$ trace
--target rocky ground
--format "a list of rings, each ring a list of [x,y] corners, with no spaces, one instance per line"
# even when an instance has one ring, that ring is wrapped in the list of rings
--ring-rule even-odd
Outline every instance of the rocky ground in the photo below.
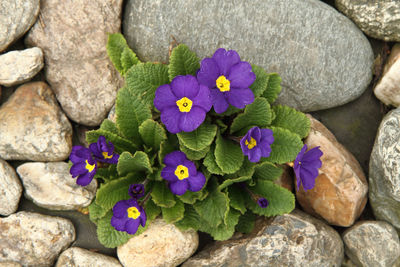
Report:
[[[400,43],[400,1],[320,0],[187,1],[103,0],[60,1],[52,0],[1,0],[0,5],[0,266],[186,266],[400,266],[400,108]],[[297,208],[290,214],[267,219],[260,217],[252,234],[246,235],[237,234],[229,241],[213,242],[209,236],[191,231],[183,232],[159,219],[142,235],[115,249],[107,249],[98,242],[95,225],[89,220],[86,208],[96,195],[97,181],[82,189],[70,176],[67,161],[72,145],[84,144],[85,131],[96,128],[109,113],[114,104],[117,90],[122,86],[123,81],[110,62],[106,52],[107,33],[123,32],[131,47],[143,61],[166,62],[172,36],[179,42],[187,44],[201,57],[210,56],[217,47],[236,49],[242,58],[281,75],[283,90],[277,101],[308,113],[312,124],[311,131],[305,142],[312,146],[319,145],[324,152],[322,167],[314,190],[296,192]],[[283,185],[293,190],[292,174],[287,171]]]

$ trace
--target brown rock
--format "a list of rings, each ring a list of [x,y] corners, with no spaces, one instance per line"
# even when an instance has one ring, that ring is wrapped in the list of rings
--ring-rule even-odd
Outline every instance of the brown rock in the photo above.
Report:
[[[52,91],[46,83],[42,82],[32,82],[19,87],[9,99],[0,108],[0,158],[7,160],[59,161],[64,160],[68,158],[72,145],[72,127],[66,116],[59,107]]]
[[[121,23],[122,0],[112,0],[108,1],[98,0],[66,1],[50,0],[41,1],[40,18],[32,28],[25,39],[26,45],[41,47],[45,56],[45,76],[55,93],[57,98],[68,117],[81,124],[92,126],[99,125],[113,105],[115,101],[117,91],[121,84],[121,78],[110,61],[106,52],[107,34],[119,32]]]
[[[332,133],[321,123],[308,115],[311,121],[311,130],[309,135],[305,141],[309,148],[320,146],[324,154],[321,158],[322,162],[322,166],[319,171],[319,175],[316,179],[315,186],[313,189],[306,192],[301,188],[296,193],[297,200],[307,213],[324,218],[329,223],[333,225],[344,226],[351,226],[360,215],[364,208],[367,201],[367,197],[368,187],[366,178],[358,162],[352,154],[338,142]]]
[[[285,188],[292,192],[293,188],[293,181],[292,168],[286,165],[284,165],[283,168],[283,172],[281,176],[276,180],[273,182],[276,184],[280,185],[280,186]]]

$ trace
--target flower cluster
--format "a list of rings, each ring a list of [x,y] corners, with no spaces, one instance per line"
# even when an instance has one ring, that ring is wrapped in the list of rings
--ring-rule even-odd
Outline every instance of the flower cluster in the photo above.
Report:
[[[130,198],[132,199],[118,201],[115,205],[112,210],[113,211],[113,215],[111,219],[111,224],[116,230],[121,231],[127,232],[127,233],[132,235],[136,233],[140,225],[143,227],[145,227],[147,219],[146,213],[142,206],[139,205],[136,198]]]
[[[118,164],[119,154],[114,152],[114,146],[111,142],[107,142],[104,136],[99,136],[97,142],[90,144],[88,148],[81,146],[74,146],[70,155],[69,159],[73,164],[70,169],[70,173],[73,178],[77,177],[77,184],[83,186],[89,185],[93,178],[96,173],[98,167],[102,164]]]

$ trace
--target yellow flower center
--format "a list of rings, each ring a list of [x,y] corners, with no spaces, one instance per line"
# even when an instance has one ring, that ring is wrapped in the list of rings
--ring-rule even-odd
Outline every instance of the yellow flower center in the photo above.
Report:
[[[102,152],[102,154],[105,159],[109,159],[112,158],[112,155],[108,155],[108,152]]]
[[[180,112],[190,112],[193,103],[192,102],[189,98],[185,97],[184,97],[177,101],[176,102],[176,103],[178,107]]]
[[[189,177],[189,173],[188,168],[182,165],[178,165],[174,173],[175,173],[175,175],[179,178],[177,179],[181,180],[185,179]]]
[[[89,164],[87,160],[85,160],[86,164],[85,168],[90,172],[92,172],[94,170],[95,166],[95,164],[91,165],[92,164]]]
[[[230,91],[230,82],[225,76],[221,75],[221,77],[220,75],[216,81],[216,85],[222,93],[223,92]]]
[[[245,144],[249,149],[253,149],[257,144],[256,140],[255,139],[251,137],[251,139],[249,143],[246,139]]]
[[[141,214],[139,210],[135,207],[131,207],[127,209],[128,217],[133,219],[137,219],[140,215]]]

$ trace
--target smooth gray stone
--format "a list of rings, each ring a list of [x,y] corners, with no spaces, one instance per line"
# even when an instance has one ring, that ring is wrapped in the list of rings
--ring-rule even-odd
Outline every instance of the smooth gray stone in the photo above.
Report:
[[[336,0],[335,3],[336,7],[348,17],[356,23],[359,28],[369,36],[386,41],[393,41],[400,42],[400,1],[396,0],[383,1],[381,0]]]
[[[347,18],[328,5],[318,0],[249,0],[221,1],[215,0],[195,1],[127,0],[123,24],[124,33],[129,44],[143,61],[167,61],[171,35],[175,37],[178,42],[185,43],[201,57],[210,57],[218,47],[237,50],[243,60],[262,66],[269,72],[278,72],[282,77],[283,90],[277,102],[305,111],[314,111],[341,105],[359,97],[370,82],[372,75],[373,54],[369,42],[360,30]]]

